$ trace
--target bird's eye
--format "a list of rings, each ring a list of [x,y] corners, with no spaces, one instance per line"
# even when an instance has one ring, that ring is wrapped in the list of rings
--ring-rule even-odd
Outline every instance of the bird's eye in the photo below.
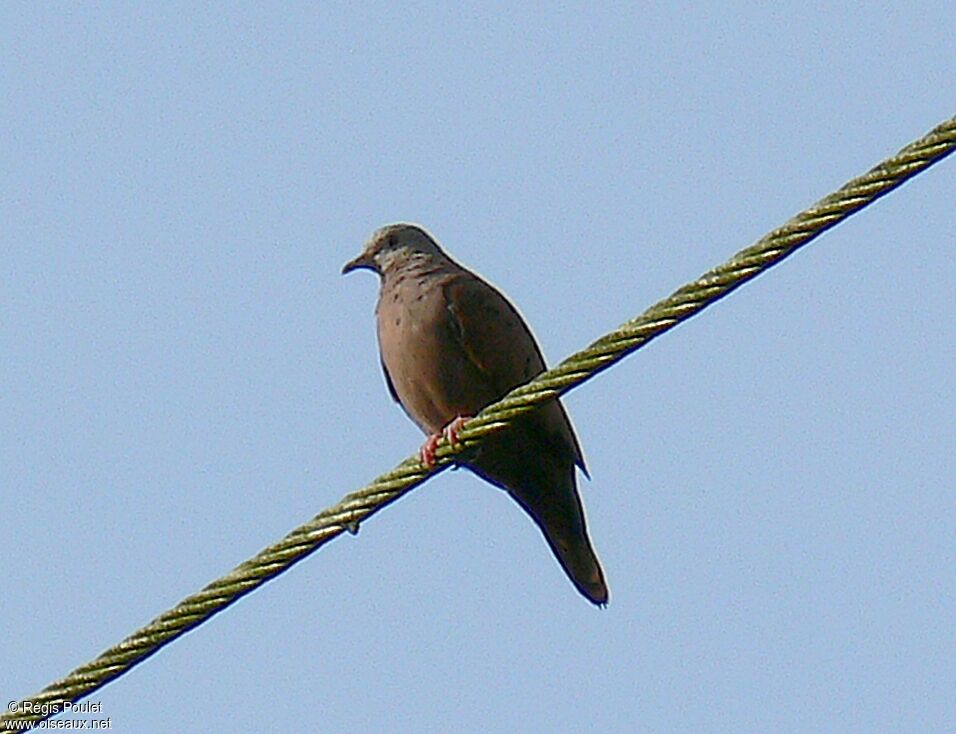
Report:
[[[397,240],[395,235],[391,234],[388,238],[387,243],[390,248],[395,247]]]

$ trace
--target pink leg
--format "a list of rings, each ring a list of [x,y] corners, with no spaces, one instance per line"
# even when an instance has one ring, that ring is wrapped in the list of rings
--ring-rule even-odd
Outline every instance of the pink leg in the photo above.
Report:
[[[436,433],[430,435],[421,447],[420,454],[421,462],[429,469],[433,467],[435,463],[435,452],[442,433]]]
[[[445,426],[441,432],[430,435],[422,446],[420,452],[421,461],[428,468],[434,467],[435,461],[435,453],[440,440],[444,437],[452,447],[459,443],[458,438],[459,433],[466,423],[472,416],[461,416],[459,415]]]

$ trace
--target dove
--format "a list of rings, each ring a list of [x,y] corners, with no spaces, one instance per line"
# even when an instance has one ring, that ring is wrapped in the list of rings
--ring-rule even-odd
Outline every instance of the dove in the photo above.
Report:
[[[438,439],[443,435],[454,443],[464,423],[486,406],[545,370],[544,358],[530,330],[516,309],[498,290],[450,258],[428,232],[415,224],[397,223],[376,230],[359,255],[344,265],[342,274],[365,268],[380,276],[380,291],[375,311],[381,363],[390,395],[428,438],[421,450],[422,462],[431,467]],[[487,437],[480,446],[455,461],[509,494],[538,526],[560,564],[581,595],[601,607],[608,602],[608,590],[601,565],[591,545],[576,481],[576,467],[588,476],[582,452],[561,400],[555,398],[516,420],[509,428]]]

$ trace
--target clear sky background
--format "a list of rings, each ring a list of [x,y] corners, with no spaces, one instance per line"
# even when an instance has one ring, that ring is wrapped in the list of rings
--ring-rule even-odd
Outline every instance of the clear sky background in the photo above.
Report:
[[[454,7],[450,4],[236,5],[5,2],[0,7],[0,475],[3,590],[0,594],[1,702],[36,692],[416,450],[423,438],[386,394],[371,319],[378,284],[371,274],[338,274],[376,226],[403,219],[424,223],[456,258],[498,285],[520,306],[552,364],[611,329],[956,113],[956,16],[951,3],[879,4],[736,3]],[[581,482],[591,530],[612,590],[607,610],[592,608],[568,583],[535,527],[506,495],[462,471],[444,473],[92,696],[117,731],[673,732],[940,731],[956,727],[956,315],[956,160],[948,160],[566,398],[594,479]]]

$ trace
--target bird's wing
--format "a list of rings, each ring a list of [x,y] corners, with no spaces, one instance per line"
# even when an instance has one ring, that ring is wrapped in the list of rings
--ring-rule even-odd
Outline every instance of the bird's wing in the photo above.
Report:
[[[384,375],[389,393],[395,402],[401,404],[401,401],[398,395],[387,367],[383,359],[380,358],[380,362]]]
[[[517,311],[500,292],[473,274],[463,271],[445,281],[444,290],[446,304],[454,326],[454,335],[467,358],[493,387],[497,397],[528,381],[546,369],[544,358],[528,326]],[[551,439],[571,451],[575,463],[586,473],[582,452],[562,404],[557,399],[536,412],[533,418]]]

